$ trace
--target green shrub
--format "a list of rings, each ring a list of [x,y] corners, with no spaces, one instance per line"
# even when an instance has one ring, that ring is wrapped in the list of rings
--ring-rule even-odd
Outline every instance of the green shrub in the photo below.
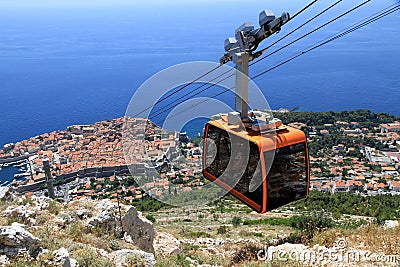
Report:
[[[352,229],[356,229],[363,225],[369,225],[369,222],[365,220],[354,220],[348,219],[343,221],[338,224],[337,223],[338,228],[345,230]]]
[[[79,264],[80,267],[104,267],[113,266],[112,262],[109,260],[98,256],[98,254],[93,250],[89,248],[85,249],[80,249],[76,251],[73,252],[72,257],[76,259]]]
[[[275,226],[278,225],[287,226],[291,226],[291,219],[289,218],[264,218],[266,219],[248,220],[244,220],[243,223],[245,225],[271,225]]]
[[[326,229],[332,228],[334,226],[334,222],[332,218],[327,216],[322,212],[312,212],[314,213],[299,215],[300,216],[295,216],[291,218],[291,226],[296,229],[300,231],[302,236],[310,240],[317,232],[320,232]]]
[[[239,217],[235,217],[237,216],[233,217],[231,223],[232,223],[234,227],[236,227],[240,226],[241,222],[242,224],[242,219]]]
[[[145,261],[140,255],[136,254],[132,254],[127,257],[125,262],[128,267],[146,267],[146,263]]]
[[[47,209],[51,214],[58,215],[60,211],[60,209],[59,204],[55,201],[50,201],[49,205]]]
[[[30,205],[33,204],[33,200],[29,198],[23,198],[22,203],[23,205],[30,204]]]
[[[12,217],[14,218],[9,218],[7,221],[7,225],[10,225],[15,222],[20,223],[20,221],[18,217]]]
[[[215,213],[213,213],[213,219],[214,221],[218,221],[219,217],[219,215]]]
[[[227,226],[223,225],[221,226],[217,229],[217,234],[224,234],[228,233],[229,230]]]
[[[295,203],[296,210],[323,210],[327,212],[332,212],[337,219],[340,214],[348,214],[362,216],[375,217],[382,221],[385,220],[394,220],[400,218],[400,214],[397,209],[400,205],[400,196],[385,195],[369,196],[366,197],[359,195],[349,193],[331,194],[315,191],[311,191],[307,200]]]
[[[258,247],[254,245],[246,245],[239,250],[235,252],[231,259],[232,263],[231,265],[233,265],[245,262],[256,261],[258,260],[257,255],[258,251],[262,249],[261,247]]]
[[[108,242],[108,247],[113,251],[121,250],[123,247],[120,240],[114,239],[113,239]]]
[[[212,236],[208,233],[204,232],[199,231],[201,232],[193,232],[189,233],[189,236],[193,238],[209,238]]]
[[[171,206],[162,202],[147,196],[147,197],[144,198],[140,200],[136,200],[132,202],[132,205],[136,207],[138,211],[144,212],[148,211],[149,212],[155,212],[161,209],[162,208],[170,208]]]
[[[258,237],[263,237],[263,233],[254,232],[253,235],[253,236]]]
[[[157,222],[156,221],[155,217],[153,215],[149,214],[150,215],[146,215],[146,219],[147,219],[153,223]]]

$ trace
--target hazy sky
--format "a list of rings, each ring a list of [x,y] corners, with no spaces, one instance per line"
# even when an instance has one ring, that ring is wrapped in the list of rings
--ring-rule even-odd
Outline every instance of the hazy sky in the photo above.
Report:
[[[35,6],[40,7],[46,6],[51,7],[78,6],[104,6],[110,5],[114,6],[121,5],[139,5],[137,6],[146,5],[148,6],[153,5],[172,5],[187,4],[192,3],[192,4],[209,2],[216,3],[214,2],[239,3],[237,2],[248,3],[250,0],[147,0],[143,1],[133,0],[73,0],[0,0],[0,6],[17,7],[31,7]],[[277,0],[269,0],[272,2]]]

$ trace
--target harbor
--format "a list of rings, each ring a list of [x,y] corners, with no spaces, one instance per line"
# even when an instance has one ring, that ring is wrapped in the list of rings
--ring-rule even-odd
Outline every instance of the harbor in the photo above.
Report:
[[[0,185],[3,186],[8,186],[14,181],[24,181],[27,177],[31,176],[31,170],[30,165],[29,165],[27,160],[19,160],[19,161],[0,164]]]

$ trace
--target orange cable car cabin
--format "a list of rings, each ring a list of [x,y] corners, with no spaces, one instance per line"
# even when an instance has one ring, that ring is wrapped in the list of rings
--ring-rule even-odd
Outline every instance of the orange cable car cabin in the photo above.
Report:
[[[270,134],[264,134],[260,131],[250,128],[228,123],[228,116],[221,116],[220,119],[210,121],[206,124],[205,129],[203,152],[203,175],[209,180],[215,183],[259,213],[264,213],[296,201],[307,198],[310,181],[309,156],[306,135],[300,130],[283,125],[280,121],[274,125],[274,131]]]
[[[235,38],[227,38],[224,43],[225,53],[220,60],[221,65],[233,61],[236,66],[235,103],[235,112],[222,115],[206,124],[205,129],[203,152],[203,173],[206,178],[223,188],[259,213],[263,213],[307,197],[309,188],[310,178],[308,149],[306,135],[302,131],[283,125],[280,120],[273,119],[268,115],[261,119],[254,119],[254,112],[248,113],[248,104],[249,62],[262,55],[266,49],[255,52],[260,43],[271,35],[280,31],[281,27],[290,20],[290,15],[284,11],[281,17],[276,17],[270,10],[263,10],[259,16],[259,22],[260,28],[256,29],[252,23],[245,23],[235,30]]]

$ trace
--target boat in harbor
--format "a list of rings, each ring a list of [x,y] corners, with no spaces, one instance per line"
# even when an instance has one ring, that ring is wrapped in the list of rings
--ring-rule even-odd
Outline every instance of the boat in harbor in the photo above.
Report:
[[[22,162],[16,162],[14,165],[14,167],[21,168],[26,166],[27,164],[28,163],[24,161]]]
[[[25,172],[23,173],[19,173],[14,175],[14,178],[24,178],[30,176],[30,173],[29,172]]]

